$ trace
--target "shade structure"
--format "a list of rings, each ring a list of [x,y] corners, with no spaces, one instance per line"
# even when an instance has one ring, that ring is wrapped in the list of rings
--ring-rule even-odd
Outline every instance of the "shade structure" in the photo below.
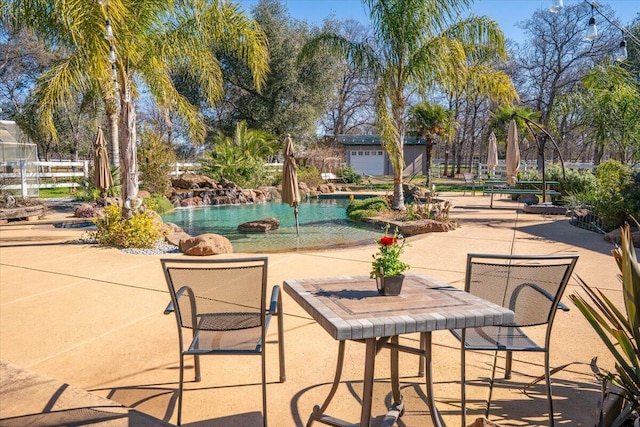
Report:
[[[507,141],[506,164],[506,179],[508,185],[514,185],[517,181],[517,174],[520,169],[520,152],[519,148],[517,127],[514,118],[509,123]]]
[[[108,189],[113,185],[107,150],[106,145],[106,141],[102,129],[98,128],[97,136],[94,145],[94,181],[95,187],[99,190],[101,197],[105,197]]]
[[[495,173],[495,169],[498,163],[498,155],[497,142],[496,137],[494,132],[492,131],[489,137],[488,152],[487,163],[487,167],[489,171],[489,177],[492,179]]]
[[[301,199],[298,186],[297,171],[297,167],[294,155],[294,145],[290,135],[288,135],[285,141],[284,148],[283,178],[282,187],[282,201],[294,208],[294,212],[296,224],[296,232],[299,236],[298,210],[298,206]]]

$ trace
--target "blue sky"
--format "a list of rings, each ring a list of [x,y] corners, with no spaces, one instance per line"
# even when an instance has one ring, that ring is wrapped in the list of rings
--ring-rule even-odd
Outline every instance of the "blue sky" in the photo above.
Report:
[[[522,31],[516,27],[516,23],[530,18],[537,9],[549,7],[549,0],[476,0],[471,11],[478,15],[486,15],[496,20],[500,25],[506,36],[517,41],[522,41]],[[332,14],[339,19],[355,19],[364,23],[369,22],[361,0],[281,0],[287,5],[290,14],[293,18],[318,23]],[[628,26],[640,11],[640,0],[599,0],[599,4],[611,6],[622,25]],[[240,0],[240,4],[248,10],[257,3],[257,0]],[[584,0],[564,0],[565,5],[574,4]]]

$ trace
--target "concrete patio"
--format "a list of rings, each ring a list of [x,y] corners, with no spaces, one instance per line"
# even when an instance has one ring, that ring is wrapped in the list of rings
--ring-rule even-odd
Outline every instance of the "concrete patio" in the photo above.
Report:
[[[50,222],[64,220],[69,214],[52,212],[40,222],[14,222],[0,226],[0,399],[0,426],[45,425],[43,414],[76,416],[74,425],[89,425],[164,425],[175,422],[178,378],[178,346],[174,317],[162,315],[169,297],[158,259],[185,255],[130,255],[114,249],[74,243],[84,232],[74,228],[55,229]],[[441,195],[453,203],[451,218],[462,224],[458,230],[411,237],[403,258],[414,271],[463,288],[466,256],[468,252],[530,254],[578,253],[580,257],[575,273],[617,302],[623,301],[611,246],[600,235],[571,226],[567,217],[522,213],[522,204],[498,198],[490,210],[488,196],[465,196],[453,193]],[[272,325],[268,347],[268,423],[274,427],[304,426],[314,405],[322,403],[333,379],[338,344],[288,296],[284,295],[287,382],[278,384],[276,328]],[[566,296],[579,291],[573,277],[562,300],[572,309],[557,315],[552,339],[551,366],[570,365],[553,376],[555,411],[557,425],[592,426],[601,389],[588,364],[596,356],[600,367],[612,368],[613,362],[607,350]],[[187,370],[183,411],[183,426],[253,426],[262,424],[259,357],[203,357],[203,381],[192,382],[191,370]],[[525,394],[521,387],[543,373],[543,354],[515,353],[512,379],[496,381],[490,419],[502,425],[547,425],[547,409],[543,382]],[[373,245],[344,249],[269,254],[269,283],[280,284],[285,279],[369,274]],[[447,332],[433,333],[435,398],[447,425],[460,426],[459,343]],[[348,342],[341,388],[329,409],[329,414],[356,422],[359,416],[363,373],[364,345]],[[397,426],[431,426],[424,398],[424,378],[417,377],[418,357],[401,353],[400,363],[401,385],[407,409]],[[475,353],[467,356],[469,423],[482,415],[493,354]],[[377,359],[373,409],[375,426],[381,421],[391,398],[388,352],[382,351]],[[418,334],[402,337],[406,344],[417,345]],[[116,416],[95,412],[105,407]],[[48,418],[52,426],[64,418]],[[505,360],[499,355],[500,368]]]

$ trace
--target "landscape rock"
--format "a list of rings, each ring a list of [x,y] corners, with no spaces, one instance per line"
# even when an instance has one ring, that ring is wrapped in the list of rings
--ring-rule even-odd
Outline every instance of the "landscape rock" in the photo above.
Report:
[[[421,234],[435,232],[446,232],[454,230],[458,228],[458,224],[452,221],[443,222],[430,219],[422,219],[410,221],[396,221],[381,217],[372,217],[362,219],[366,222],[374,223],[384,225],[389,224],[393,230],[396,227],[401,234],[406,237]]]
[[[184,240],[191,239],[189,238],[193,237],[183,231],[173,231],[175,232],[170,232],[165,238],[165,240],[169,243],[174,245],[180,247],[181,242]]]
[[[233,253],[233,247],[230,241],[226,237],[216,234],[208,233],[188,238],[179,241],[179,247],[182,252],[187,255],[198,256],[216,255],[221,254]]]
[[[92,218],[96,216],[99,210],[99,209],[95,203],[83,203],[76,207],[74,213],[74,217],[79,218]]]
[[[218,184],[213,180],[207,176],[194,174],[190,173],[186,173],[170,180],[173,188],[184,189],[194,189],[213,188],[217,188]]]
[[[237,227],[237,232],[248,233],[263,233],[274,230],[279,228],[281,222],[275,218],[271,217],[269,218],[265,218],[260,220],[252,221],[241,224]]]
[[[621,232],[620,227],[616,229],[611,231],[612,232],[606,233],[603,237],[605,241],[619,245],[621,242]],[[640,231],[636,230],[637,231],[632,231],[631,235],[632,237],[634,247],[640,247]]]

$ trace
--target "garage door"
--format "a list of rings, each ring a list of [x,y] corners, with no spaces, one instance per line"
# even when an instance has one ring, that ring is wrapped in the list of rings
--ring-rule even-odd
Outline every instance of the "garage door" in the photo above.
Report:
[[[383,150],[351,150],[350,155],[350,165],[359,173],[374,176],[384,175],[384,160],[385,158]]]

